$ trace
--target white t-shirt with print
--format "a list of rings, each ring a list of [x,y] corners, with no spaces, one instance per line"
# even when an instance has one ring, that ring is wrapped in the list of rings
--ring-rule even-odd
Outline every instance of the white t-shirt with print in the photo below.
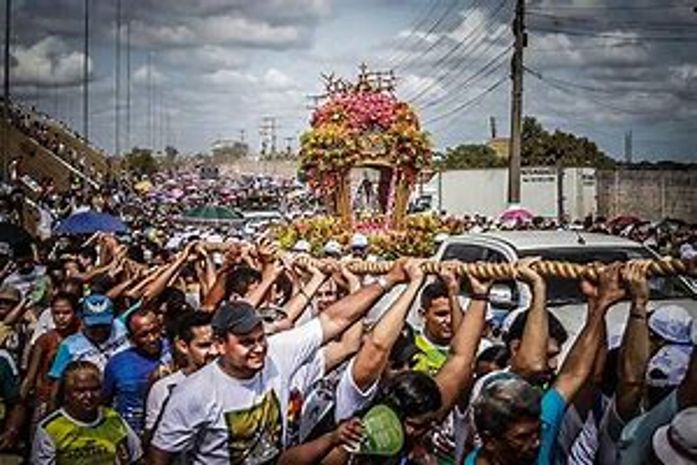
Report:
[[[150,389],[147,397],[145,427],[146,430],[152,430],[153,427],[167,398],[171,395],[171,390],[187,377],[181,369],[163,378],[154,383]]]
[[[340,380],[337,386],[336,391],[335,419],[337,423],[344,420],[352,417],[357,412],[366,407],[376,394],[378,388],[379,380],[377,380],[363,392],[356,384],[353,378],[352,371],[355,360],[355,356],[349,363]]]
[[[284,446],[287,407],[292,377],[302,365],[315,355],[323,340],[322,327],[317,318],[304,325],[269,337],[268,342],[269,346],[264,368],[251,379],[236,379],[225,373],[217,361],[210,364],[185,379],[174,389],[158,427],[154,434],[152,444],[159,449],[172,453],[188,451],[189,463],[212,465],[254,465],[274,463]]]

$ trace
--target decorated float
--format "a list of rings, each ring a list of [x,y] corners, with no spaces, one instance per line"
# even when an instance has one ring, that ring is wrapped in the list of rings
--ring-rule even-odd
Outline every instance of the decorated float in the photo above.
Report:
[[[364,64],[355,83],[324,75],[326,92],[310,119],[310,129],[300,137],[300,172],[314,193],[322,202],[328,215],[299,219],[277,231],[277,237],[283,246],[289,247],[299,239],[308,240],[316,252],[327,240],[334,239],[345,244],[354,232],[364,233],[376,253],[389,256],[408,255],[424,256],[433,252],[433,238],[440,232],[451,233],[461,232],[462,225],[452,219],[444,219],[434,215],[407,215],[410,196],[420,176],[431,169],[432,158],[431,145],[428,133],[423,130],[414,109],[407,103],[399,100],[394,93],[394,75],[390,73],[368,72]]]

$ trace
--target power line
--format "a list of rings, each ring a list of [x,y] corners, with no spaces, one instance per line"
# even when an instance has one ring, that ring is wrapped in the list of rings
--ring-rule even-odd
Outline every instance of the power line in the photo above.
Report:
[[[652,5],[617,6],[607,5],[545,5],[543,9],[532,6],[528,7],[528,11],[533,12],[556,10],[568,10],[572,11],[579,10],[616,10],[620,11],[643,10],[662,10],[675,8],[679,9],[686,8],[691,8],[695,5],[689,2],[682,4]]]
[[[487,43],[486,36],[483,40],[477,41],[467,41],[473,39],[475,35],[479,38],[488,32],[492,25],[495,25],[494,19],[503,11],[506,4],[510,0],[503,0],[490,18],[489,24],[486,28],[482,28],[483,24],[478,27],[472,29],[469,34],[435,64],[432,69],[436,70],[456,51],[464,45],[466,46],[462,49],[463,54],[468,53],[473,56],[476,51],[481,48],[482,44]],[[407,100],[416,101],[437,85],[445,81],[446,78],[454,74],[455,78],[447,81],[449,83],[456,81],[460,71],[466,69],[472,62],[464,59],[464,54],[461,60],[458,66],[451,67],[443,74],[421,89],[412,97],[407,97]],[[503,30],[489,39],[488,43],[478,56],[481,56],[493,46],[505,30]]]
[[[474,83],[490,76],[500,69],[507,61],[506,59],[508,54],[511,50],[513,46],[509,46],[503,50],[498,54],[483,67],[481,68],[468,79],[461,83],[461,90]],[[421,106],[425,109],[436,107],[442,102],[452,101],[456,96],[452,94],[447,94],[434,99]]]
[[[435,11],[442,0],[436,0],[431,2],[430,3],[430,7],[421,11],[426,13],[425,15],[419,14],[416,20],[407,28],[410,30],[407,36],[403,40],[403,45],[408,49],[406,45],[409,40],[414,37],[418,30],[422,27]],[[404,52],[400,49],[397,53],[387,59],[387,63],[392,63],[396,60],[402,60],[406,56],[408,56],[409,52]]]
[[[609,28],[639,29],[640,27],[642,31],[648,30],[655,31],[682,32],[677,29],[682,29],[686,28],[691,32],[697,25],[697,23],[691,22],[659,21],[655,21],[619,19],[615,19],[606,16],[600,17],[558,15],[547,13],[534,13],[528,13],[533,19],[537,18],[541,21],[546,21],[555,26],[563,27],[562,23],[578,25],[580,24],[589,27],[601,28],[601,33]]]
[[[569,85],[568,83],[560,82],[559,80],[555,81],[544,76],[541,72],[525,67],[525,71],[550,86],[562,92],[578,96],[580,91],[588,91],[579,86]],[[633,110],[614,106],[603,100],[585,95],[584,98],[595,103],[600,106],[615,112],[631,115],[649,115],[653,113]]]
[[[438,39],[434,41],[424,50],[417,54],[405,64],[404,60],[397,62],[394,66],[395,69],[405,69],[413,65],[415,61],[429,53],[437,46],[441,43],[445,35],[441,35]],[[458,0],[452,0],[449,5],[443,13],[425,33],[424,40],[428,39],[431,35],[453,11],[458,4]],[[473,0],[477,2],[481,0]]]
[[[432,124],[454,115],[480,102],[485,97],[502,85],[507,80],[507,76],[504,76],[479,94],[454,108],[444,113],[428,119],[424,122],[424,125]]]
[[[617,33],[597,32],[586,30],[557,27],[532,26],[528,29],[535,32],[539,32],[555,34],[562,34],[580,36],[586,36],[600,38],[605,38],[622,40],[626,40],[627,36],[618,35]],[[640,38],[641,41],[672,42],[681,42],[685,43],[697,41],[697,35],[691,36],[657,36],[647,35]]]

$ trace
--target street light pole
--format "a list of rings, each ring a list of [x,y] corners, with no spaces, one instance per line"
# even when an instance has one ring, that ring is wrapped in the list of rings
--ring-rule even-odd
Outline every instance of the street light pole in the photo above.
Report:
[[[2,179],[6,181],[9,177],[7,171],[9,159],[9,133],[8,129],[9,124],[10,86],[10,51],[11,29],[11,0],[5,0],[6,11],[5,12],[5,32],[4,55],[4,89],[2,139],[2,162],[1,171]]]

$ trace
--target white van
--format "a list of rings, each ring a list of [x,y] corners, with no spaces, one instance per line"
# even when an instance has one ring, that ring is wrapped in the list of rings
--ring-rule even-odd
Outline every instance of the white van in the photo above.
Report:
[[[439,262],[456,259],[465,262],[485,261],[490,262],[514,262],[523,257],[538,256],[545,260],[554,260],[585,264],[593,262],[609,263],[634,259],[657,258],[655,253],[641,244],[624,238],[608,235],[571,231],[503,231],[478,234],[468,234],[450,237],[440,247],[435,257]],[[559,278],[547,278],[548,293],[547,300],[548,309],[558,317],[569,333],[569,341],[573,340],[585,320],[586,307],[585,299],[580,290],[578,281]],[[697,289],[687,277],[655,277],[650,280],[651,293],[648,312],[663,304],[677,304],[688,310],[693,317],[697,319]],[[512,281],[496,284],[491,295],[491,305],[493,310],[510,310],[526,307],[529,301],[529,291],[524,284]],[[607,317],[608,332],[609,336],[622,334],[625,325],[629,302],[621,302],[610,310]],[[466,290],[462,290],[466,298]]]

